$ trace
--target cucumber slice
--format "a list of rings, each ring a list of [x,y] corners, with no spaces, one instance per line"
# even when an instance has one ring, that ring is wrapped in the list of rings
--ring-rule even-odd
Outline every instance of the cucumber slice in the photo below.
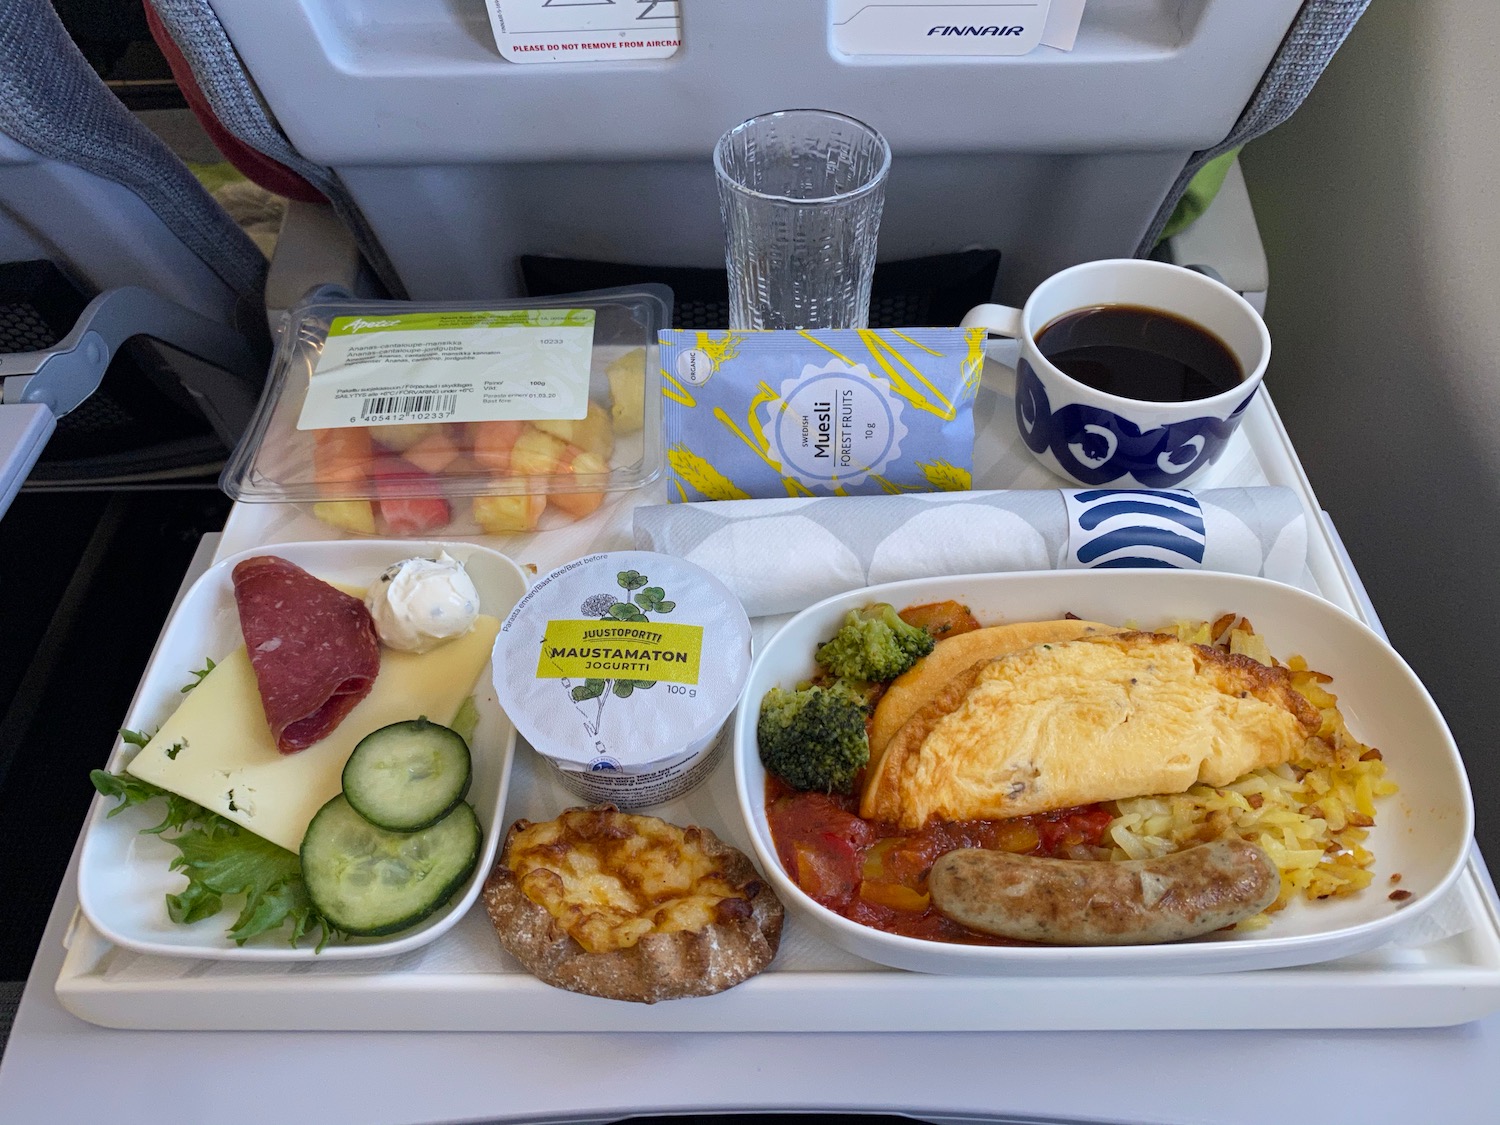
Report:
[[[478,863],[482,832],[473,808],[464,802],[433,826],[414,832],[392,832],[371,824],[355,811],[342,794],[329,800],[311,820],[300,850],[303,878],[313,905],[331,926],[355,936],[381,936],[410,928],[444,905],[473,872]]]
[[[342,774],[342,788],[352,807],[371,824],[394,831],[415,831],[440,821],[463,800],[470,786],[472,767],[469,748],[459,733],[423,718],[395,723],[372,732],[359,742],[347,761]]]

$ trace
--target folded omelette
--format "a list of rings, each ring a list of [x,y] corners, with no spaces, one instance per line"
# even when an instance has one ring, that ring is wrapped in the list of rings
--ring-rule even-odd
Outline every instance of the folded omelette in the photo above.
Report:
[[[1288,673],[1250,658],[1148,632],[1131,632],[1042,644],[973,665],[951,677],[896,732],[867,772],[859,814],[917,830],[934,814],[944,820],[998,819],[1141,795],[1183,792],[1197,782],[1223,786],[1255,768],[1280,764],[1299,757],[1322,723],[1320,713],[1292,687]]]

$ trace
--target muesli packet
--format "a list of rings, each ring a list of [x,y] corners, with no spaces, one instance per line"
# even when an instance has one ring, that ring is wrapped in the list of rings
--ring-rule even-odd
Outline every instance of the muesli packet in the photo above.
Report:
[[[973,404],[983,366],[984,329],[911,328],[796,331],[664,331],[659,338],[670,502],[804,496],[857,495],[966,490],[972,486]]]

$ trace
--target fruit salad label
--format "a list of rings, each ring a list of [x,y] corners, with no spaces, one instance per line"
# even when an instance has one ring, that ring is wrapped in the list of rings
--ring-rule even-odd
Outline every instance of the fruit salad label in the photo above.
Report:
[[[437,422],[524,420],[578,420],[586,417],[595,313],[593,309],[528,309],[501,311],[420,312],[378,317],[354,316],[334,318],[311,378],[297,425],[301,430]]]

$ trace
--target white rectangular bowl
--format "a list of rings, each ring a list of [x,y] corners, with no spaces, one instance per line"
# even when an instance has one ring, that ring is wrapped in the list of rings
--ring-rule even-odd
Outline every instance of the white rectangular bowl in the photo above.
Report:
[[[865,958],[898,968],[945,974],[1091,975],[1207,973],[1301,965],[1357,954],[1396,938],[1441,898],[1461,873],[1473,830],[1472,797],[1459,752],[1437,707],[1417,677],[1390,645],[1355,618],[1315,595],[1264,579],[1207,572],[1094,570],[994,574],[911,580],[863,589],[825,600],[793,617],[765,646],[754,663],[735,724],[734,762],[737,788],[757,857],[784,901],[827,940]],[[950,944],[888,934],[845,919],[804,894],[780,866],[765,814],[765,780],[754,737],[760,699],[773,685],[789,689],[814,673],[813,648],[833,634],[847,611],[879,600],[903,607],[950,599],[967,604],[984,625],[1055,619],[1068,616],[1148,628],[1236,613],[1245,616],[1279,659],[1301,654],[1312,668],[1333,676],[1332,689],[1355,737],[1380,750],[1399,793],[1382,801],[1367,845],[1376,857],[1373,885],[1352,896],[1318,902],[1294,901],[1263,930],[1221,933],[1189,942],[1121,947],[993,947]],[[1410,897],[1393,903],[1391,876]]]
[[[87,822],[80,860],[78,888],[81,910],[96,929],[114,945],[157,955],[251,961],[330,960],[384,956],[425,945],[452,927],[476,899],[495,855],[515,747],[515,731],[495,700],[488,663],[476,682],[474,698],[480,716],[473,740],[473,776],[469,796],[484,832],[484,846],[474,874],[449,903],[413,929],[388,937],[333,942],[315,953],[315,937],[293,949],[284,932],[261,935],[240,946],[226,935],[236,915],[230,910],[188,926],[173,923],[166,913],[165,896],[182,891],[186,879],[168,868],[178,851],[158,837],[141,833],[160,821],[163,810],[157,803],[108,815],[117,802],[96,795]],[[185,595],[165,628],[124,728],[147,732],[157,729],[182,700],[181,689],[207,658],[219,659],[242,641],[230,574],[237,562],[252,555],[275,554],[327,581],[367,587],[389,565],[418,555],[432,557],[442,549],[464,564],[479,593],[482,612],[503,619],[526,589],[526,576],[510,559],[488,548],[468,543],[395,540],[349,540],[281,544],[228,557],[204,573]],[[118,772],[134,751],[121,742],[106,767]]]

